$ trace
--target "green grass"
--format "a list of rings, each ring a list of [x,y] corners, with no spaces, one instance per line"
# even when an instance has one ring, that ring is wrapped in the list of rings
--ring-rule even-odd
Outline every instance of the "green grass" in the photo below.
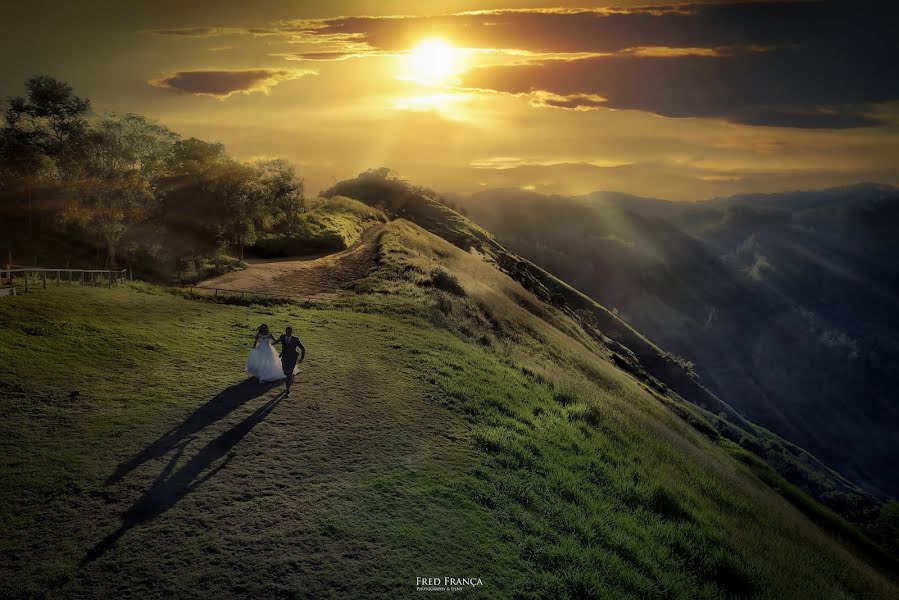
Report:
[[[348,248],[359,240],[362,232],[374,222],[381,222],[385,220],[384,214],[378,210],[352,199],[336,196],[332,198],[316,198],[308,201],[304,212],[299,215],[295,231],[289,235],[275,234],[262,237],[256,243],[255,251],[266,256],[293,256],[328,251],[336,251]]]
[[[564,598],[895,597],[897,587],[799,512],[718,443],[699,434],[623,373],[599,362],[593,378],[584,378],[572,360],[592,357],[582,343],[525,316],[527,310],[493,295],[480,272],[458,268],[465,257],[446,258],[467,294],[429,312],[396,290],[413,291],[424,299],[448,296],[443,290],[395,281],[393,293],[345,298],[329,306],[286,304],[240,306],[196,301],[145,285],[118,289],[54,288],[0,302],[0,477],[0,597],[54,597],[401,597],[414,595],[415,576],[475,576],[484,581],[476,596]],[[310,350],[292,397],[279,400],[279,390],[240,383],[254,328],[263,321],[277,330],[291,323]],[[487,312],[502,333],[485,346],[458,329]],[[426,282],[431,259],[409,244]]]

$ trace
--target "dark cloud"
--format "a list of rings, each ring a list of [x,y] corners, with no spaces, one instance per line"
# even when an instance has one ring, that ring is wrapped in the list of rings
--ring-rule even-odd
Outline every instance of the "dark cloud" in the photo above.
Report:
[[[212,37],[221,34],[223,30],[220,28],[208,27],[194,27],[190,28],[184,28],[164,29],[154,30],[150,32],[158,35],[182,37]]]
[[[560,60],[543,60],[473,70],[463,78],[463,86],[512,93],[545,93],[533,103],[542,106],[587,109],[604,107],[642,110],[670,117],[715,117],[746,124],[808,128],[851,128],[881,123],[870,115],[872,105],[899,99],[899,79],[893,75],[899,59],[899,38],[896,34],[897,10],[891,3],[861,2],[759,2],[687,5],[619,10],[558,10],[485,11],[434,17],[347,17],[292,23],[291,32],[305,39],[345,37],[381,52],[408,49],[426,35],[441,35],[464,47],[517,49],[549,53],[608,53],[612,55]]]
[[[196,95],[207,95],[222,98],[226,98],[236,93],[250,93],[257,92],[268,93],[272,87],[284,81],[298,78],[311,72],[286,69],[252,69],[250,70],[199,70],[176,72],[154,81],[148,82],[153,86]]]
[[[840,41],[832,37],[853,27],[873,27],[880,32],[887,32],[892,27],[883,22],[884,3],[797,0],[790,2],[713,3],[624,9],[566,10],[562,9],[482,11],[430,17],[347,17],[282,23],[284,30],[313,36],[349,35],[380,50],[402,50],[414,45],[424,35],[445,35],[461,46],[491,48],[516,48],[542,52],[614,52],[635,47],[710,48],[735,45],[771,45]]]
[[[872,104],[899,98],[899,81],[869,63],[860,63],[830,54],[823,56],[817,48],[791,47],[769,52],[747,52],[740,55],[671,57],[615,55],[475,69],[463,76],[462,86],[519,94],[537,93],[537,105],[571,108],[600,107],[641,110],[669,117],[717,117],[744,124],[812,128],[845,128],[879,124],[870,114]]]

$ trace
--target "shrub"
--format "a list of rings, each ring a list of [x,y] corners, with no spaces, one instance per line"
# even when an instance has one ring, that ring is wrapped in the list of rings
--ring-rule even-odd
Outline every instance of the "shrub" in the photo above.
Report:
[[[253,250],[260,255],[267,258],[280,258],[292,256],[301,256],[325,252],[333,252],[342,250],[346,248],[345,240],[338,232],[328,231],[313,233],[305,231],[291,235],[269,236],[258,239]]]
[[[179,270],[174,279],[175,283],[187,284],[194,283],[230,272],[240,270],[246,267],[246,263],[240,259],[231,257],[223,254],[219,254],[212,258],[195,257],[179,260]]]
[[[599,409],[594,403],[587,403],[583,404],[574,404],[568,408],[568,421],[582,421],[595,427],[599,425],[601,418],[601,414]]]
[[[579,400],[579,396],[574,390],[568,389],[559,389],[554,394],[554,400],[562,406],[566,406],[577,403]]]
[[[434,287],[458,296],[465,296],[466,292],[456,277],[447,271],[438,268],[432,271],[431,276],[431,282]]]
[[[437,299],[437,307],[440,312],[446,315],[452,311],[452,301],[445,296],[441,294]]]
[[[653,491],[648,502],[648,508],[652,511],[667,519],[674,520],[683,520],[688,518],[689,514],[681,505],[678,499],[667,489],[660,487],[656,487]]]

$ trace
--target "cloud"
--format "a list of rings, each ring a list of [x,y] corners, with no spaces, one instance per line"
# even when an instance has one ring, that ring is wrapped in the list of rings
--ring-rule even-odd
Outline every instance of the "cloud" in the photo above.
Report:
[[[899,81],[879,72],[871,62],[846,60],[833,56],[822,56],[817,48],[792,47],[773,52],[747,52],[729,55],[648,56],[621,54],[562,61],[555,60],[524,64],[491,66],[475,69],[461,76],[460,87],[531,95],[533,105],[584,110],[602,108],[639,110],[673,118],[712,117],[749,125],[806,128],[848,128],[884,124],[883,120],[872,113],[872,105],[899,97]]]
[[[315,72],[284,69],[252,69],[248,70],[196,70],[175,72],[159,79],[148,82],[152,86],[187,94],[212,96],[223,99],[237,93],[251,94],[255,92],[270,93],[271,88],[282,82],[295,79]]]
[[[608,101],[601,96],[592,94],[574,94],[566,96],[558,95],[541,91],[531,94],[531,105],[537,107],[563,108],[573,110],[591,110],[606,107]]]
[[[707,117],[756,126],[841,129],[885,124],[875,113],[878,104],[899,99],[899,80],[892,75],[899,56],[899,40],[892,29],[897,9],[887,4],[862,1],[850,3],[828,0],[813,2],[799,1],[689,4],[676,6],[621,9],[594,9],[491,10],[430,17],[341,17],[296,24],[296,34],[307,41],[322,36],[346,36],[376,52],[397,51],[414,46],[423,36],[440,35],[463,47],[503,49],[550,56],[474,69],[463,76],[462,87],[530,95],[534,106],[581,110],[609,108],[640,110],[672,118]]]
[[[198,38],[213,37],[221,34],[222,29],[213,27],[193,27],[189,28],[178,28],[153,30],[149,32],[157,35],[168,36],[193,38],[192,37]]]
[[[663,7],[650,7],[586,9],[514,9],[466,12],[455,14],[431,16],[354,16],[280,22],[278,27],[284,34],[297,35],[305,41],[332,36],[344,36],[379,50],[401,50],[414,46],[422,37],[440,35],[452,40],[457,45],[475,48],[512,48],[543,52],[616,52],[634,48],[715,48],[746,44],[765,46],[800,43],[819,38],[819,33],[859,20],[872,24],[879,20],[870,9],[853,10],[837,0],[813,1],[796,0],[783,2],[702,3]],[[863,6],[868,3],[862,0],[853,5]]]
[[[145,33],[161,36],[166,36],[184,38],[208,38],[230,36],[252,35],[253,36],[274,36],[285,35],[286,32],[277,27],[186,27],[182,28],[168,28],[148,30],[144,30]]]

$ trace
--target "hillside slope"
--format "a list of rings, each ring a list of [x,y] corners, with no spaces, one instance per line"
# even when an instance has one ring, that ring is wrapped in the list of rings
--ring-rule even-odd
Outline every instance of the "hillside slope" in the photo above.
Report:
[[[865,185],[814,192],[738,197],[694,204],[669,202],[601,192],[578,198],[549,197],[516,190],[488,191],[458,202],[472,218],[495,233],[502,242],[610,308],[664,349],[694,363],[703,384],[750,419],[811,450],[827,464],[879,496],[896,496],[899,474],[892,455],[899,414],[892,392],[899,383],[891,366],[899,359],[897,308],[899,274],[895,268],[898,191],[887,186]]]
[[[414,594],[416,576],[480,577],[479,597],[512,597],[894,597],[897,587],[884,572],[890,564],[848,525],[778,477],[765,463],[709,426],[706,414],[642,375],[619,369],[613,354],[570,308],[554,306],[502,270],[488,257],[495,244],[486,233],[449,214],[450,243],[402,217],[384,225],[374,268],[347,291],[325,301],[228,304],[139,285],[128,289],[54,288],[0,302],[0,321],[9,325],[0,340],[2,516],[0,523],[0,596],[145,596],[288,597],[399,597]],[[310,351],[293,396],[282,398],[279,389],[244,381],[241,371],[255,325],[294,325]],[[482,237],[484,246],[462,249],[456,243]]]
[[[550,315],[563,316],[572,335],[588,338],[608,360],[640,380],[671,402],[672,408],[712,436],[723,436],[762,457],[782,475],[835,510],[870,529],[878,528],[883,505],[857,486],[823,464],[810,453],[749,421],[703,385],[691,364],[661,349],[606,308],[547,272],[505,248],[488,232],[439,201],[433,193],[380,172],[367,172],[356,178],[338,183],[325,194],[355,197],[396,217],[410,220],[488,265],[485,276],[499,272],[513,279],[527,291],[527,300],[517,302],[534,306],[534,313],[545,319]],[[726,360],[730,352],[739,354],[732,341],[727,348],[719,348],[720,360]],[[684,399],[700,408],[701,416],[685,408]],[[420,269],[405,266],[400,269],[400,278]],[[474,329],[482,326],[477,323],[491,322],[493,317],[475,319]],[[712,281],[723,280],[722,289],[728,289],[726,278],[712,277]],[[527,210],[526,214],[541,214],[540,210]],[[613,288],[618,282],[612,278],[607,284]],[[676,319],[668,328],[677,330]]]

